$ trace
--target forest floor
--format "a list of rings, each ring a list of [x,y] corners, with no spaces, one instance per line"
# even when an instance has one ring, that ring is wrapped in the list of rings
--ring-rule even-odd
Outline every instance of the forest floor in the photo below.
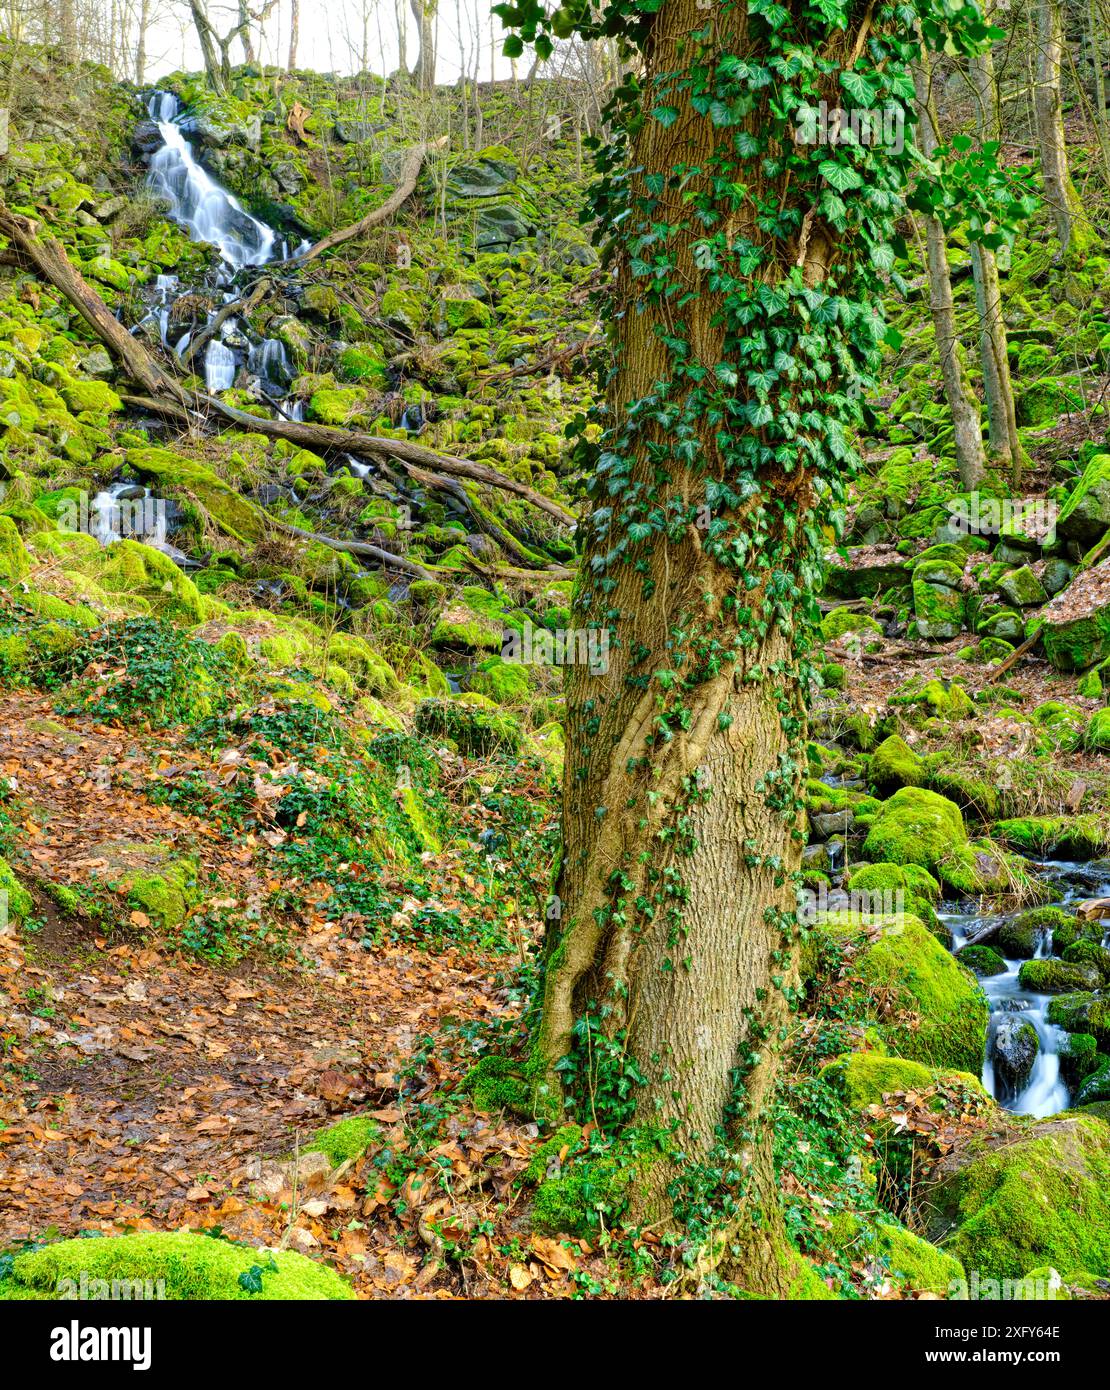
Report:
[[[132,913],[131,930],[106,932],[94,915],[62,917],[46,892],[35,891],[38,931],[0,934],[0,991],[19,1003],[26,1024],[4,1023],[5,1070],[0,1073],[0,1246],[47,1234],[214,1227],[231,1239],[289,1247],[334,1263],[365,1297],[523,1292],[534,1284],[569,1290],[573,1253],[537,1235],[515,1260],[499,1257],[484,1270],[480,1229],[498,1203],[504,1236],[536,1128],[459,1107],[437,1110],[423,1103],[459,1082],[473,1060],[464,1042],[466,1026],[511,1015],[505,958],[449,947],[437,954],[390,944],[367,950],[326,921],[297,933],[280,964],[251,956],[230,967],[167,946],[149,933],[142,913]],[[236,844],[195,818],[153,804],[126,783],[188,756],[165,731],[157,739],[54,714],[49,701],[23,692],[0,702],[0,774],[14,781],[19,805],[34,812],[14,819],[18,840],[45,881],[77,887],[126,855],[185,848],[235,894],[248,894],[264,872],[253,835]],[[335,1168],[299,1148],[312,1133],[356,1112],[381,1126],[366,1155]],[[452,1238],[452,1220],[478,1258],[456,1265],[426,1258]],[[426,1151],[397,1162],[412,1146],[411,1112],[418,1112]],[[112,767],[111,785],[98,788],[96,767]]]

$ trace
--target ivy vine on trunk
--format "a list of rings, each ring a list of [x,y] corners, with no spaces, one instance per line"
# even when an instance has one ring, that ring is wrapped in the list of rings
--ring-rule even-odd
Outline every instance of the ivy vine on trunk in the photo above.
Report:
[[[529,1063],[537,1115],[593,1119],[640,1154],[632,1218],[684,1236],[697,1257],[760,1293],[787,1294],[799,1278],[779,1216],[767,1113],[776,1086],[779,1049],[797,1000],[797,914],[809,645],[823,560],[856,458],[850,441],[885,333],[878,299],[903,249],[896,232],[913,153],[907,140],[850,141],[837,108],[867,111],[909,132],[917,43],[969,51],[990,32],[971,4],[880,5],[871,0],[665,0],[566,7],[548,18],[534,0],[499,5],[512,57],[531,41],[543,58],[557,36],[616,37],[628,73],[607,114],[612,139],[598,150],[590,216],[601,230],[610,280],[600,300],[609,331],[605,403],[578,445],[592,472],[574,622],[608,632],[608,667],[570,670],[558,920],[548,932]],[[606,1066],[614,1080],[599,1111],[597,1081]]]

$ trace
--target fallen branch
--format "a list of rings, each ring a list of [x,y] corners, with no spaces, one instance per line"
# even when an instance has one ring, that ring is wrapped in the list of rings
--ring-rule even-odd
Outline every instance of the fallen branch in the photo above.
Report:
[[[239,314],[249,314],[257,305],[259,301],[270,288],[271,282],[267,279],[262,279],[252,290],[249,295],[224,305],[210,322],[201,329],[190,342],[186,350],[178,359],[182,369],[186,371],[190,370],[190,365],[196,356],[219,331],[228,319]]]
[[[362,235],[389,219],[404,204],[414,191],[425,159],[429,152],[445,147],[448,143],[448,136],[437,140],[413,146],[407,154],[398,184],[385,202],[356,223],[328,234],[301,255],[292,258],[284,265],[293,266],[305,264],[338,245]]]
[[[1030,652],[1040,641],[1042,629],[1038,628],[1037,632],[1023,642],[992,671],[985,677],[986,683],[991,683],[996,680],[1007,671],[1024,655]]]
[[[139,342],[122,325],[104,302],[88,285],[69,259],[63,246],[54,239],[37,237],[34,223],[27,217],[13,213],[0,203],[0,232],[39,275],[60,290],[101,340],[118,358],[128,375],[155,396],[165,395],[177,402],[185,401],[186,394],[181,385],[160,368]]]

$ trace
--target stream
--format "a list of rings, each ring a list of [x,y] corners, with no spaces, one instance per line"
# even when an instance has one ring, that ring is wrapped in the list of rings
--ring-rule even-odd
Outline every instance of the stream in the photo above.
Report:
[[[207,172],[198,161],[182,126],[186,125],[178,99],[171,93],[154,91],[146,107],[164,142],[150,157],[148,183],[152,191],[168,205],[168,215],[188,232],[193,240],[216,246],[222,263],[216,277],[224,305],[239,297],[232,283],[239,270],[290,258],[289,244],[275,230],[245,210],[237,199]],[[283,407],[293,375],[284,344],[276,339],[258,337],[244,321],[232,315],[206,346],[203,366],[207,390],[213,394],[231,389],[238,383],[258,399],[272,403],[290,418],[301,419],[302,410],[299,401]],[[194,300],[199,287],[182,287],[176,275],[160,275],[156,281],[154,302],[142,324],[156,326],[161,343],[179,355],[186,350],[193,334],[192,328],[171,342],[177,302],[187,296]],[[211,324],[219,310],[209,309],[206,324]]]
[[[1042,1118],[1067,1109],[1073,1097],[1061,1073],[1060,1051],[1066,1032],[1048,1021],[1047,1014],[1054,995],[1035,993],[1022,987],[1018,978],[1023,959],[1005,957],[1006,972],[978,978],[991,1008],[982,1084],[1000,1105],[1014,1113]],[[1086,864],[1066,861],[1053,861],[1031,864],[1039,878],[1056,886],[1062,895],[1055,903],[1066,910],[1080,899],[1110,894],[1110,861],[1095,861]],[[1029,1075],[1019,1089],[1008,1085],[1004,1067],[999,1066],[1000,1042],[1004,1044],[1015,1022],[1032,1024],[1040,1043]],[[937,915],[951,932],[953,952],[958,952],[970,937],[990,923],[1007,920],[1001,917],[942,911]],[[1060,959],[1054,951],[1051,929],[1040,932],[1033,959]],[[997,939],[989,943],[1002,954]]]

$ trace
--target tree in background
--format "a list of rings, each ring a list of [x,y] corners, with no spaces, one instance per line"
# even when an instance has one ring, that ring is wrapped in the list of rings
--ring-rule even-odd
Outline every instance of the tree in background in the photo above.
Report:
[[[1038,0],[1037,23],[1037,64],[1035,105],[1038,147],[1040,155],[1045,196],[1050,208],[1061,250],[1066,253],[1072,245],[1077,221],[1082,219],[1082,209],[1070,173],[1067,157],[1061,84],[1061,70],[1064,45],[1062,0]]]
[[[962,487],[965,491],[975,491],[984,478],[985,460],[978,401],[973,390],[956,324],[956,316],[947,253],[947,234],[940,219],[932,213],[925,215],[927,275],[930,293],[930,306],[946,401],[953,420],[955,454]],[[925,158],[933,158],[940,143],[932,89],[933,72],[932,55],[923,51],[913,70],[918,123],[918,143]]]

